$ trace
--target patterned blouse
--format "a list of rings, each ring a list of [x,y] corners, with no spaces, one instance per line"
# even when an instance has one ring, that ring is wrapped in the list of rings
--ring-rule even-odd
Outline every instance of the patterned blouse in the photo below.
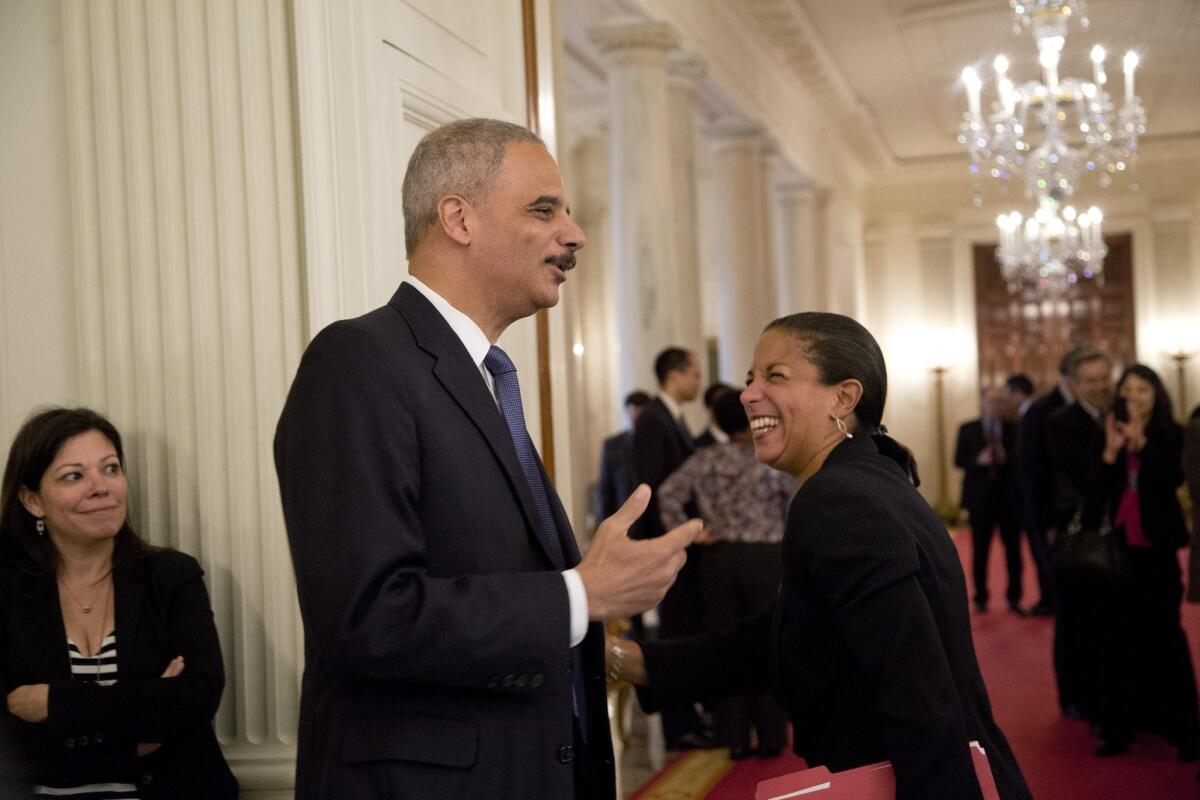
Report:
[[[726,542],[751,543],[776,543],[782,541],[788,507],[798,487],[793,477],[757,462],[752,443],[729,442],[699,449],[661,484],[657,492],[662,520],[668,530],[686,521],[685,503],[695,500],[706,531]]]
[[[68,634],[67,643],[73,680],[94,683],[103,686],[110,686],[118,682],[116,638],[114,631],[104,638],[98,653],[93,656],[84,656]],[[36,797],[59,797],[71,800],[137,800],[138,790],[133,783],[95,783],[79,786],[36,786],[33,791]]]

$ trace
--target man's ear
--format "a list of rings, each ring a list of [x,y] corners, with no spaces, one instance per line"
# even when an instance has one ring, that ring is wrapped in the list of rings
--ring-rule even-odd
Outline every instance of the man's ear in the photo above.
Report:
[[[836,387],[834,415],[843,419],[852,413],[861,399],[863,392],[863,387],[860,381],[853,379],[841,381]]]
[[[436,208],[439,223],[447,236],[458,244],[465,246],[471,244],[471,227],[470,220],[472,209],[468,201],[459,195],[446,195],[439,200]]]
[[[30,514],[37,518],[41,518],[45,516],[44,510],[38,494],[26,487],[22,486],[19,490],[18,494],[18,498],[22,504]]]

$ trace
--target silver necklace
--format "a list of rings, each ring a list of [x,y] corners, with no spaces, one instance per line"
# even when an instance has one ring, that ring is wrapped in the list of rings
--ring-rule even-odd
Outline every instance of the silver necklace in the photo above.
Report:
[[[92,610],[92,605],[86,605],[81,602],[65,581],[64,582],[60,576],[59,583],[67,592],[71,598],[84,614],[90,614]],[[108,596],[108,592],[106,590],[105,595],[106,601]]]

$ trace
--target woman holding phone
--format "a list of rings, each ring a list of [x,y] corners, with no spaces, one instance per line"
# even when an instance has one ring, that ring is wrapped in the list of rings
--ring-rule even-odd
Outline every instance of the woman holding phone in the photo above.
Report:
[[[1194,673],[1180,614],[1183,587],[1178,552],[1189,540],[1177,491],[1184,479],[1182,467],[1183,431],[1174,419],[1170,397],[1155,370],[1136,363],[1121,373],[1112,415],[1107,420],[1102,474],[1104,502],[1115,531],[1125,545],[1128,580],[1110,590],[1118,596],[1107,598],[1116,615],[1109,636],[1108,666],[1097,720],[1103,742],[1097,754],[1114,755],[1124,752],[1139,731],[1160,732],[1177,748],[1180,760],[1195,760],[1200,729]]]

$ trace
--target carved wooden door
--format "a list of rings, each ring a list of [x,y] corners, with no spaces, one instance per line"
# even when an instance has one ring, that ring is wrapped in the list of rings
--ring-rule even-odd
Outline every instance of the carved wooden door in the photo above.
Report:
[[[1107,352],[1118,366],[1133,363],[1136,354],[1133,309],[1132,235],[1104,237],[1110,251],[1105,259],[1103,285],[1085,278],[1057,295],[1025,287],[1015,295],[1009,292],[995,257],[995,244],[975,245],[974,250],[978,352],[981,384],[986,387],[1002,384],[1008,375],[1023,371],[1034,380],[1038,394],[1046,391],[1058,381],[1058,362],[1066,352],[1077,345],[1090,343]]]

